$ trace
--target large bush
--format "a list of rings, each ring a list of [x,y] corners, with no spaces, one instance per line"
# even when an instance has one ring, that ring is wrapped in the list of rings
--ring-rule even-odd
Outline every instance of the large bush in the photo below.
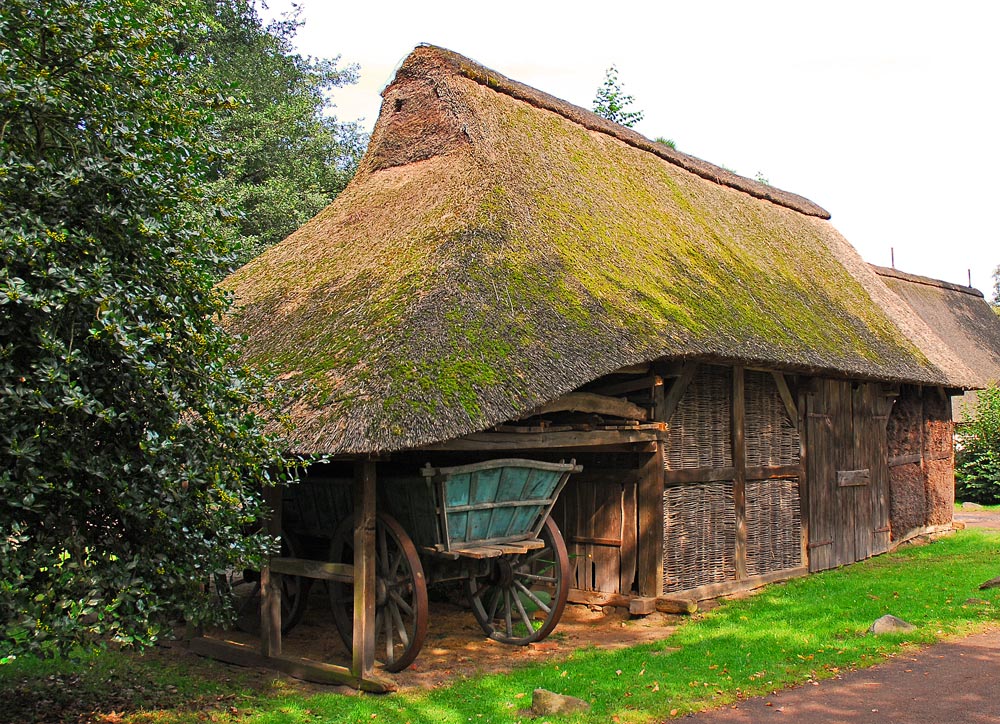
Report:
[[[978,392],[978,401],[969,414],[968,420],[959,427],[956,457],[956,500],[988,504],[1000,503],[1000,388],[995,385]]]
[[[208,129],[224,97],[188,80],[203,75],[193,54],[178,51],[205,27],[204,4],[193,0],[3,0],[0,23],[0,656],[29,650],[52,651],[110,636],[124,642],[150,642],[170,620],[210,620],[218,611],[198,585],[212,573],[260,556],[265,541],[244,532],[260,511],[259,489],[288,473],[275,442],[262,433],[263,388],[239,366],[233,339],[218,325],[228,302],[212,285],[230,251],[191,217],[190,209],[206,204],[203,172],[216,158]]]

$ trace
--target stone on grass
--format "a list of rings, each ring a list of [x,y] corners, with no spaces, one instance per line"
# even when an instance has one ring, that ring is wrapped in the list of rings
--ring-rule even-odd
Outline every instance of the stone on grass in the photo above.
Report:
[[[909,631],[914,630],[916,626],[892,615],[888,614],[876,620],[868,630],[869,633],[878,635],[879,634]]]
[[[985,582],[979,586],[979,590],[985,590],[995,588],[1000,588],[1000,576],[998,576]]]
[[[590,710],[590,703],[575,697],[560,694],[544,689],[538,688],[533,691],[532,702],[530,713],[535,716],[542,716],[560,714],[585,713]]]
[[[972,511],[978,511],[985,510],[983,506],[979,504],[970,502],[962,502],[961,506],[963,510]]]
[[[963,602],[963,605],[970,606],[975,606],[988,605],[990,602],[984,599],[975,597],[970,597]]]

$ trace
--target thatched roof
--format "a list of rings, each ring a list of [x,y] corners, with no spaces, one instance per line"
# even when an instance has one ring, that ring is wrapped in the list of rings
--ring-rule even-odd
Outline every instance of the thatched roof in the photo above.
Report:
[[[973,378],[966,386],[981,388],[1000,381],[1000,318],[986,302],[983,293],[976,289],[921,276],[907,274],[894,269],[873,267],[884,283],[926,323],[958,359],[962,360],[971,371]]]
[[[803,198],[740,177],[651,141],[597,116],[503,77],[447,50],[420,46],[407,58],[388,87],[368,151],[355,178],[335,202],[288,238],[226,279],[242,308],[231,319],[232,329],[247,336],[246,358],[269,369],[296,392],[288,413],[297,433],[296,449],[328,453],[391,451],[453,438],[510,419],[621,366],[667,356],[721,359],[846,376],[963,386],[964,370],[943,350],[922,351],[931,335],[918,319],[908,338],[891,319],[913,316],[827,221],[827,212]]]

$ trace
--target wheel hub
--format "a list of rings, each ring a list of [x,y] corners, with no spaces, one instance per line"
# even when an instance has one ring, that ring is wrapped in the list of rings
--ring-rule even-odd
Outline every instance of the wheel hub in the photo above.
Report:
[[[385,605],[389,597],[388,586],[383,578],[376,578],[375,587],[375,602],[376,606],[380,607]]]

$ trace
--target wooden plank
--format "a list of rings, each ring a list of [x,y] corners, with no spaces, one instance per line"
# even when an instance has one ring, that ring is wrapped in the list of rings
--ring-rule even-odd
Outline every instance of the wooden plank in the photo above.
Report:
[[[799,430],[798,423],[799,417],[798,410],[784,375],[780,372],[774,371],[770,371],[791,423]]]
[[[374,667],[375,620],[375,526],[376,465],[373,460],[363,459],[355,462],[355,479],[353,488],[355,522],[354,537],[354,614],[353,629],[352,674],[360,679],[370,678]]]
[[[869,484],[871,475],[869,468],[857,470],[840,470],[836,471],[837,485],[840,487],[865,486]]]
[[[619,592],[621,564],[620,547],[596,543],[596,539],[622,539],[623,487],[620,483],[611,485],[595,486],[595,495],[597,507],[596,528],[592,531],[595,542],[590,543],[595,565],[595,589],[603,591]]]
[[[270,558],[270,571],[286,575],[293,575],[312,579],[329,580],[352,584],[354,575],[353,565],[288,557],[286,558]]]
[[[662,410],[655,410],[656,414],[660,421],[669,423],[670,419],[675,411],[681,399],[694,377],[697,370],[697,364],[693,362],[685,362],[683,366],[679,377],[674,381],[665,397]]]
[[[921,461],[922,457],[920,453],[912,453],[914,454],[901,455],[895,456],[889,459],[888,464],[891,467],[897,467],[903,465],[918,463]]]
[[[662,433],[656,430],[596,430],[587,432],[575,431],[570,432],[540,433],[477,433],[439,443],[423,446],[420,450],[463,451],[518,450],[557,448],[584,448],[629,445],[635,443],[649,443],[658,441]]]
[[[570,538],[571,542],[576,543],[593,544],[602,546],[621,547],[623,544],[623,538],[607,538],[575,535]]]
[[[452,547],[451,552],[456,554],[460,557],[478,560],[496,558],[505,554],[506,552],[502,547],[496,546],[468,546],[466,547]]]
[[[640,596],[657,596],[662,592],[663,570],[663,535],[664,517],[663,506],[664,484],[664,470],[660,453],[658,449],[654,454],[650,455],[642,465],[637,492],[638,523],[637,560],[639,591]]]
[[[805,566],[772,572],[739,580],[730,581],[714,584],[709,584],[684,591],[680,591],[670,595],[683,599],[688,598],[700,601],[758,588],[772,583],[779,582],[807,575],[810,571]]]
[[[732,371],[732,454],[735,471],[733,492],[736,522],[735,545],[736,580],[747,578],[747,533],[746,510],[746,454],[745,431],[745,372],[743,367],[735,366]]]
[[[664,483],[671,486],[676,485],[710,482],[729,481],[736,479],[736,467],[727,467],[725,468],[684,468],[673,470],[665,470],[663,475]]]
[[[603,395],[610,396],[620,395],[641,390],[650,390],[657,385],[663,386],[663,380],[660,376],[654,375],[648,375],[642,377],[617,383],[602,385],[591,389],[590,391]]]
[[[261,629],[260,636],[261,656],[279,656],[282,650],[281,629],[281,583],[280,574],[272,570],[269,562],[262,567],[260,576],[261,596]],[[263,495],[267,513],[266,527],[269,536],[276,538],[281,535],[282,491],[281,486],[269,486],[264,488]]]
[[[328,685],[344,685],[372,693],[388,693],[396,690],[396,685],[391,681],[373,675],[365,678],[356,677],[349,668],[303,658],[281,655],[266,657],[245,644],[202,637],[196,637],[189,642],[189,649],[195,654],[234,665],[249,667],[272,669],[301,680]]]
[[[563,411],[590,413],[645,421],[648,417],[648,410],[622,398],[586,392],[571,392],[536,408],[523,417],[529,417]]]
[[[592,605],[624,607],[628,607],[630,601],[632,597],[615,592],[597,591],[587,590],[576,588],[571,588],[567,599],[570,603]]]
[[[620,567],[618,591],[624,594],[631,594],[635,587],[638,559],[638,513],[637,508],[638,482],[630,475],[623,481],[622,520],[622,545],[620,551]]]

